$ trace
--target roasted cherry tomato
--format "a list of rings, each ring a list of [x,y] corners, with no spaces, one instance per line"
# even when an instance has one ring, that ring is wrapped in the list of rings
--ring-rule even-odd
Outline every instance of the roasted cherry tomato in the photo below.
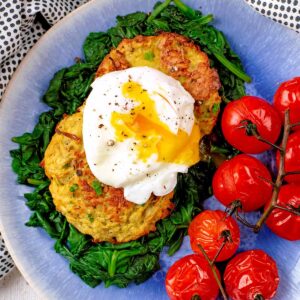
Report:
[[[276,109],[280,112],[282,116],[282,121],[284,118],[284,113],[288,108],[290,111],[290,121],[292,124],[300,122],[300,77],[296,77],[292,79],[282,83],[279,87],[274,96],[274,105]],[[296,129],[300,129],[300,125],[294,128]]]
[[[224,205],[229,206],[233,201],[238,200],[241,202],[243,211],[247,212],[256,210],[261,207],[270,199],[272,192],[272,185],[266,181],[271,181],[271,176],[267,168],[257,159],[245,154],[241,154],[221,164],[214,175],[212,184],[214,196]]]
[[[282,122],[281,121],[280,114],[267,102],[260,98],[252,96],[245,96],[240,99],[230,102],[225,108],[222,118],[222,122],[221,124],[223,133],[226,140],[237,149],[246,153],[260,153],[271,148],[269,145],[258,140],[255,136],[251,135],[251,128],[255,128],[258,134],[263,138],[272,143],[276,142],[281,131]]]
[[[212,260],[215,256],[222,244],[226,236],[229,236],[229,241],[227,241],[221,252],[219,254],[216,261],[221,261],[226,260],[229,258],[235,253],[239,246],[240,240],[240,233],[238,225],[236,221],[231,217],[227,216],[225,212],[218,210],[215,211],[207,210],[201,213],[194,218],[190,224],[188,231],[190,237],[190,241],[192,250],[202,256],[202,253],[198,246],[200,244],[203,248],[210,259]]]
[[[273,298],[277,290],[279,282],[278,272],[276,264],[274,260],[262,250],[253,250],[249,251],[243,252],[235,256],[227,265],[224,275],[224,281],[227,292],[231,300],[254,300],[263,299],[267,300]]]
[[[284,210],[278,209],[274,209],[271,214],[267,219],[266,224],[274,233],[283,238],[291,241],[300,240],[300,216],[288,212]],[[281,187],[279,192],[277,204],[282,207],[289,208],[293,207],[297,209],[300,207],[300,185],[292,184],[288,184]]]
[[[288,138],[286,150],[285,161],[285,172],[289,172],[300,171],[300,131],[296,131],[295,133],[291,134]],[[285,180],[290,183],[294,182],[300,184],[300,174],[293,174],[295,175],[291,175],[285,176]],[[279,163],[280,154],[278,150],[276,159],[277,161],[277,165],[278,167]]]
[[[189,300],[193,299],[193,297],[197,298],[197,296],[202,300],[213,300],[217,298],[219,292],[219,288],[209,265],[205,259],[195,254],[191,254],[180,259],[171,266],[166,276],[166,289],[170,299],[173,300]],[[219,271],[216,268],[217,273],[220,279]]]

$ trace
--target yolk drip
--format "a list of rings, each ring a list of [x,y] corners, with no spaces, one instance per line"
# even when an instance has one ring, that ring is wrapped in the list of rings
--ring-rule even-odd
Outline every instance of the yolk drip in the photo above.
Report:
[[[111,123],[115,130],[116,140],[121,142],[129,138],[134,138],[135,142],[132,151],[136,151],[140,160],[146,162],[148,158],[154,154],[157,154],[157,161],[162,162],[181,164],[190,166],[199,161],[199,148],[200,132],[199,127],[195,122],[190,136],[184,131],[179,129],[177,134],[174,134],[165,123],[161,121],[155,107],[155,103],[150,97],[146,90],[144,90],[140,84],[135,82],[127,82],[122,87],[122,92],[123,96],[134,101],[136,105],[128,114],[113,112],[111,116]]]

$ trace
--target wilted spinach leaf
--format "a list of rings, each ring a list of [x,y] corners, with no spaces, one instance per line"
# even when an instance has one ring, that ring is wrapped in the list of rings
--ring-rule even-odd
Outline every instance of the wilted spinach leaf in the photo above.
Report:
[[[105,56],[110,50],[111,46],[111,42],[110,38],[107,33],[97,32],[92,32],[87,37],[83,46],[84,53],[86,62],[90,63],[96,66],[102,61]]]

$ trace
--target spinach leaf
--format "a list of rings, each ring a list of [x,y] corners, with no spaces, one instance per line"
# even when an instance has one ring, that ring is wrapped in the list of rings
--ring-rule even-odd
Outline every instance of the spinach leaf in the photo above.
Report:
[[[90,86],[94,78],[94,75],[96,70],[96,66],[90,63],[85,63],[79,62],[72,66],[61,70],[56,73],[51,81],[48,89],[46,93],[43,98],[43,101],[55,110],[53,112],[55,117],[61,117],[64,113],[71,114],[75,112],[77,108],[81,105],[90,91]]]
[[[90,63],[96,66],[102,61],[105,56],[105,55],[109,53],[111,47],[111,43],[110,38],[107,33],[99,32],[93,32],[89,34],[84,43],[83,48],[85,59],[87,63]]]
[[[87,236],[82,234],[75,228],[71,225],[69,223],[69,233],[67,236],[67,242],[71,253],[76,256],[79,257],[82,252],[90,247],[90,238]]]
[[[120,26],[129,27],[137,25],[143,22],[144,22],[147,17],[147,14],[142,12],[135,12],[137,13],[132,13],[122,17],[123,16],[118,16],[117,19],[117,26]]]

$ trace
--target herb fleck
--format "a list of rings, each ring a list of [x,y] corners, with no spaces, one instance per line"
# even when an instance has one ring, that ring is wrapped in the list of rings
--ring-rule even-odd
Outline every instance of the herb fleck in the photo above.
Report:
[[[220,104],[219,103],[215,103],[212,108],[212,112],[215,114],[217,114],[219,112],[220,108]]]
[[[78,190],[79,187],[78,184],[74,184],[70,187],[69,191],[70,189],[70,192],[74,193],[77,189]]]
[[[149,61],[153,61],[155,57],[154,53],[151,51],[144,53],[144,59]]]
[[[103,190],[102,189],[102,185],[98,180],[94,180],[91,185],[95,192],[96,192],[97,196],[103,195],[102,194]]]
[[[93,223],[94,222],[94,218],[92,214],[88,214],[87,216],[90,222]]]

